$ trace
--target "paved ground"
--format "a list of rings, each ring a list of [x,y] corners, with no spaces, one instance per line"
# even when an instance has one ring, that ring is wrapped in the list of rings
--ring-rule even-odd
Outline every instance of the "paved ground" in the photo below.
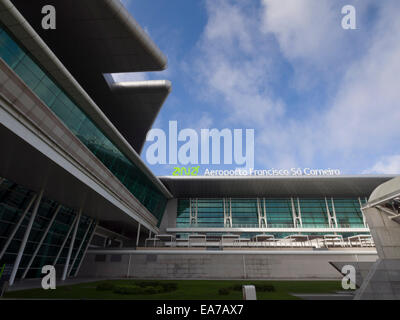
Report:
[[[291,293],[292,295],[300,298],[304,300],[353,300],[354,296],[354,294],[352,293],[338,292],[337,293],[329,294],[307,294]]]

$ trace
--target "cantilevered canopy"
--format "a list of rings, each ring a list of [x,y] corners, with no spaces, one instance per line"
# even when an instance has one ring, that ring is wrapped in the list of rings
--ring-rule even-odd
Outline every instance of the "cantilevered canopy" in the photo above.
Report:
[[[146,33],[118,0],[36,0],[32,1],[20,0],[11,0],[16,7],[56,54],[60,57],[63,63],[74,64],[80,68],[96,72],[100,70],[104,73],[132,72],[141,71],[157,71],[165,69],[167,65],[167,59],[157,47]],[[42,25],[42,20],[45,15],[40,12],[45,5],[52,5],[56,10],[56,30],[43,30]]]
[[[357,176],[308,177],[262,177],[258,176],[246,177],[238,177],[234,176],[220,177],[201,176],[193,177],[160,177],[160,179],[167,187],[175,197],[238,197],[288,197],[292,196],[307,197],[332,196],[333,197],[351,197],[368,196],[377,186],[394,177],[392,176],[380,176],[361,175]]]
[[[170,83],[166,82],[162,85],[158,85],[142,83],[143,91],[136,85],[134,90],[128,86],[123,92],[111,91],[102,74],[128,72],[151,71],[159,71],[167,68],[167,59],[150,38],[118,0],[11,0],[16,7],[84,89],[136,151],[140,153],[145,141],[146,134],[151,127],[163,103],[170,91]],[[44,15],[41,11],[44,5],[53,5],[56,10],[56,30],[44,30],[41,25]]]
[[[112,113],[113,121],[116,124],[118,129],[125,137],[138,153],[140,153],[144,143],[148,131],[151,127],[161,107],[171,90],[171,82],[166,80],[152,80],[148,81],[126,82],[115,83],[110,85],[113,100],[110,103],[118,106],[119,112]],[[108,99],[105,94],[104,100]]]
[[[396,178],[390,180],[380,185],[376,188],[373,191],[369,198],[368,205],[372,206],[377,204],[382,203],[397,196],[400,197],[400,177],[396,177]]]
[[[20,1],[0,0],[0,21],[29,53],[57,84],[64,89],[65,93],[78,104],[82,111],[91,118],[94,122],[113,143],[123,153],[145,173],[149,178],[167,198],[173,197],[166,188],[144,163],[138,153],[110,120],[110,117],[105,116],[104,107],[102,111],[97,104],[93,100],[71,74],[71,73],[37,33],[45,31],[40,27],[36,26],[38,32],[36,32],[14,4]],[[114,94],[103,74],[94,72],[82,71],[82,74],[91,77],[89,88],[96,89],[97,99],[109,108],[115,108],[114,114],[120,115],[118,110],[120,106],[114,100]],[[84,5],[88,5],[95,2],[113,4],[114,6],[121,7],[118,1],[110,0],[99,0],[97,1],[87,0]],[[75,3],[79,7],[79,1],[75,0],[68,1],[52,1],[51,3]],[[30,2],[21,1],[19,7],[27,10],[26,4],[33,4]],[[76,43],[72,43],[70,49],[76,49],[80,47]],[[140,121],[136,119],[132,123],[131,129],[134,130],[135,124]],[[102,99],[98,97],[103,93],[108,99]],[[39,0],[34,2],[35,4],[44,2]],[[84,69],[85,64],[83,62],[80,68]],[[47,32],[56,32],[53,30],[47,30]],[[95,82],[100,86],[96,87]],[[28,15],[33,13],[27,12]],[[140,134],[145,135],[142,131]],[[78,72],[79,70],[73,69]]]

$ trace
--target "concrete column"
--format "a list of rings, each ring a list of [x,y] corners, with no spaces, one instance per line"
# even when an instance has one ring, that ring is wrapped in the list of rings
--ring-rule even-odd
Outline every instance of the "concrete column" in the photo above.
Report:
[[[398,284],[400,280],[400,224],[390,218],[390,216],[382,210],[377,207],[370,207],[363,210],[373,238],[379,258],[370,269],[368,275],[365,277],[361,287],[356,293],[355,300],[362,299],[370,300],[381,299],[400,299],[400,288]]]
[[[58,205],[52,218],[47,227],[32,256],[21,278],[21,279],[25,279],[26,276],[35,258],[43,243],[43,242],[47,236],[48,233],[50,229],[53,224],[58,213],[61,208],[61,205]]]
[[[360,210],[362,215],[364,227],[368,227],[366,220],[365,215],[362,209],[361,210],[362,206],[361,198],[360,197],[358,198],[360,206]]]
[[[62,276],[61,280],[64,281],[66,280],[68,268],[72,252],[75,242],[77,232],[79,224],[82,211],[82,209],[80,209],[77,216],[77,219],[72,237],[67,257]]]
[[[128,267],[127,274],[127,278],[129,278],[130,274],[131,260],[132,255],[130,253],[129,256]]]
[[[137,235],[136,240],[136,247],[137,247],[139,246],[140,234],[141,225],[142,224],[138,223]]]
[[[25,210],[18,222],[15,226],[13,230],[9,236],[5,244],[0,253],[0,260],[1,260],[7,249],[13,239],[21,224],[26,216],[32,205],[34,201],[37,196],[38,195],[34,194],[28,204],[28,205]]]
[[[10,277],[9,284],[11,287],[14,283],[15,279],[26,245],[28,239],[33,225],[33,223],[36,217],[37,213],[43,194],[44,190],[42,189],[39,194],[36,200],[34,208],[31,216],[26,230],[20,246],[16,259],[14,263],[13,269]]]

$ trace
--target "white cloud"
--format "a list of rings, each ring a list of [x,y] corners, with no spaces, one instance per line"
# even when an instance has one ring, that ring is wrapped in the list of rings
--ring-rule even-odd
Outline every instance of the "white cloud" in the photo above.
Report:
[[[318,0],[282,0],[278,1],[272,0],[263,0],[264,10],[264,14],[261,29],[266,33],[272,33],[277,39],[283,53],[287,58],[293,59],[302,58],[314,63],[325,65],[327,56],[332,55],[337,52],[338,43],[340,40],[340,27],[338,21],[339,14],[333,10],[336,7],[334,1]]]
[[[397,155],[387,156],[384,157],[369,169],[366,170],[362,173],[369,174],[400,174],[400,154]]]
[[[195,62],[195,76],[199,81],[203,96],[226,111],[228,120],[232,123],[244,126],[254,126],[256,133],[257,162],[259,166],[273,166],[277,167],[322,165],[338,168],[344,171],[361,172],[398,140],[400,117],[398,79],[400,72],[400,21],[398,17],[400,2],[393,0],[378,2],[369,1],[356,2],[359,29],[354,31],[341,29],[341,2],[326,0],[262,0],[263,6],[256,11],[251,1],[234,2],[227,0],[207,1],[208,22],[199,44],[199,55]],[[318,96],[321,84],[324,89],[322,103],[313,105],[304,104],[302,110],[292,110],[291,104],[280,96],[288,90],[300,92],[306,88],[308,96]],[[295,72],[286,75],[293,82],[293,87],[276,88],[281,80],[279,63],[289,63]],[[374,23],[369,16],[372,2],[374,6]],[[296,111],[295,116],[291,116],[291,111]],[[299,114],[307,114],[302,118]]]
[[[207,113],[203,113],[200,118],[196,121],[195,125],[190,127],[198,131],[199,131],[202,129],[208,129],[212,128],[214,122],[212,117]]]
[[[259,54],[266,45],[264,36],[258,29],[261,17],[260,12],[253,12],[250,5],[251,1],[244,1],[234,4],[229,1],[223,0],[221,1],[205,1],[209,18],[202,37],[198,45],[199,55],[195,62],[195,69],[194,76],[197,81],[202,84],[204,98],[220,98],[221,104],[226,105],[227,118],[233,120],[240,119],[245,123],[257,123],[266,116],[273,117],[284,113],[284,104],[278,99],[274,98],[266,85],[273,70],[273,61],[271,56]],[[259,15],[253,17],[252,12]]]

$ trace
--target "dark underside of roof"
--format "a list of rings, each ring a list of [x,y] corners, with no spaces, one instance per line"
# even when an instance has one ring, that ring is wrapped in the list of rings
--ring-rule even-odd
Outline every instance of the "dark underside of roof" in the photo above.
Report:
[[[320,177],[216,177],[158,177],[162,181],[176,198],[203,197],[211,198],[230,197],[320,197],[328,196],[337,197],[357,197],[362,196],[368,197],[373,190],[381,184],[393,178],[392,176],[361,176],[342,176]]]
[[[123,92],[112,91],[102,74],[111,73],[149,71],[157,71],[165,69],[167,62],[165,57],[125,9],[118,0],[107,1],[100,0],[11,0],[25,18],[99,107],[136,151],[140,153],[144,143],[147,132],[151,127],[161,107],[169,92],[169,88],[159,86],[151,90],[147,89],[141,91],[136,88],[132,93],[127,90]],[[44,16],[41,12],[43,5],[53,5],[56,9],[56,30],[44,30],[41,25]]]

